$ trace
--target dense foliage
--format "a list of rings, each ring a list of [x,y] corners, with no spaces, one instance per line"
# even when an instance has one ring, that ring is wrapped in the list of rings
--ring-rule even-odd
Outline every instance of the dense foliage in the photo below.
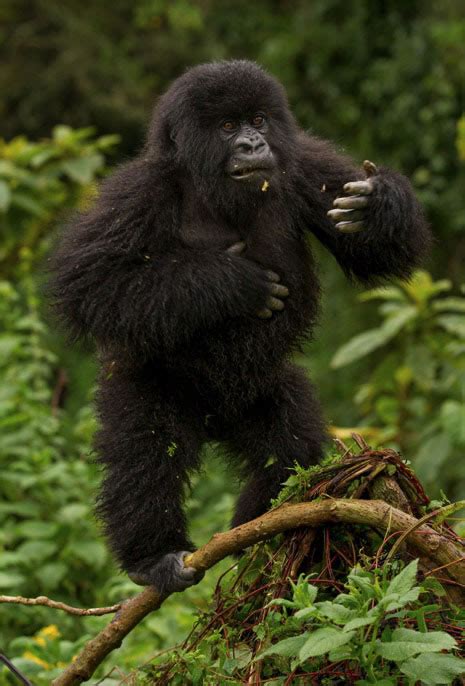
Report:
[[[138,149],[151,102],[186,66],[206,59],[243,56],[257,60],[283,80],[298,119],[305,126],[344,145],[355,157],[394,165],[410,175],[428,211],[437,240],[428,271],[419,272],[411,283],[356,295],[346,284],[331,258],[320,254],[325,300],[319,337],[300,356],[301,363],[311,368],[335,432],[343,438],[357,426],[371,443],[396,446],[410,458],[433,496],[465,497],[465,471],[462,458],[465,446],[465,299],[463,294],[465,243],[465,118],[463,96],[465,73],[465,12],[459,0],[441,2],[343,2],[339,0],[234,2],[143,0],[88,4],[84,14],[77,0],[6,0],[0,9],[1,102],[0,179],[0,555],[0,593],[34,595],[43,593],[79,606],[107,605],[133,592],[136,587],[116,571],[93,518],[93,504],[99,473],[91,458],[91,440],[95,422],[92,409],[94,366],[88,350],[71,349],[50,320],[42,295],[46,257],[59,223],[72,207],[91,202],[99,179],[115,161]],[[50,682],[53,670],[68,662],[86,637],[107,621],[103,618],[74,618],[48,609],[1,605],[0,610],[0,649],[38,684]],[[206,612],[219,569],[215,568],[201,585],[170,599],[157,615],[149,618],[108,663],[124,671],[185,638],[196,608]],[[227,526],[235,485],[209,455],[189,501],[192,533],[198,544]],[[427,664],[429,648],[404,658]],[[304,607],[278,606],[274,612],[293,616]],[[301,631],[314,631],[316,615],[308,613]],[[287,619],[281,620],[274,641],[285,637]],[[15,683],[0,667],[0,683]],[[407,612],[421,612],[422,595]],[[349,649],[358,650],[359,634],[353,634]],[[120,672],[113,672],[107,683],[118,683]],[[365,567],[353,575],[376,574]],[[392,658],[400,672],[406,666]]]

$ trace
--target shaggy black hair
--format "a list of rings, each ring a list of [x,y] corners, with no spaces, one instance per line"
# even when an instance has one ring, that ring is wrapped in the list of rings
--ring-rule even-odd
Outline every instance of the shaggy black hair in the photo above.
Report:
[[[158,102],[143,152],[104,182],[96,205],[72,218],[53,257],[51,289],[55,309],[76,338],[90,337],[96,341],[101,361],[100,387],[97,400],[100,424],[95,446],[105,471],[98,507],[113,549],[124,569],[167,590],[172,582],[165,563],[168,553],[192,549],[182,505],[189,474],[199,466],[199,451],[206,441],[222,441],[248,481],[238,502],[233,524],[244,522],[264,512],[295,462],[306,465],[319,461],[326,433],[318,401],[304,373],[289,360],[314,325],[320,292],[306,235],[311,232],[330,250],[348,276],[368,283],[391,276],[408,278],[428,249],[431,236],[407,178],[383,168],[375,179],[364,232],[341,234],[326,214],[345,183],[366,177],[351,160],[335,151],[331,144],[302,132],[291,115],[283,87],[257,65],[243,60],[200,65],[182,75]],[[267,191],[232,181],[224,173],[231,149],[217,133],[220,119],[250,117],[258,110],[265,113],[269,125],[266,137],[278,167]],[[265,320],[255,314],[264,307],[270,285],[265,270],[275,271],[290,291],[284,309]],[[246,241],[246,250],[240,255],[226,250],[237,241]]]

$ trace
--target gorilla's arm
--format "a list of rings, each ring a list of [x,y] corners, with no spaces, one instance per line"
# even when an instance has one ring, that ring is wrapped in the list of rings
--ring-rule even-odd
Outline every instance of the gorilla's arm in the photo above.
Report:
[[[328,142],[306,136],[302,141],[303,154],[301,160],[299,184],[303,199],[305,220],[319,240],[332,252],[343,269],[350,276],[364,282],[379,281],[389,277],[408,278],[415,268],[419,266],[428,252],[431,242],[431,234],[410,183],[403,175],[385,168],[380,168],[367,185],[365,173],[356,167],[350,159],[337,153]],[[361,209],[348,214],[354,221],[353,225],[343,221],[341,209],[357,206]],[[344,198],[344,185],[353,182],[359,182],[345,190],[370,194]],[[333,210],[333,201],[337,198],[338,211]]]
[[[227,317],[253,314],[266,308],[271,296],[285,296],[286,289],[275,282],[279,277],[241,256],[241,243],[228,250],[215,248],[190,248],[179,239],[177,212],[180,195],[174,197],[170,183],[162,183],[142,160],[124,166],[104,184],[97,204],[89,211],[79,214],[67,228],[51,261],[50,291],[58,314],[76,338],[90,336],[102,344],[122,346],[138,355],[157,351],[162,353],[185,343],[197,329],[209,326]]]

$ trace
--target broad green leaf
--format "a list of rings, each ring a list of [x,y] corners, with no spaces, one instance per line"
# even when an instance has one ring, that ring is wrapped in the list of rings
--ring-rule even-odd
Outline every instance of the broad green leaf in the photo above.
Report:
[[[82,185],[90,183],[93,179],[97,170],[103,166],[103,157],[98,154],[94,154],[74,159],[64,162],[62,166],[64,170],[73,180]]]
[[[395,594],[404,594],[411,590],[416,582],[418,567],[418,560],[413,560],[391,580],[386,591],[386,595]]]
[[[35,521],[27,521],[17,525],[17,534],[24,537],[33,539],[38,538],[45,539],[52,538],[58,532],[58,526],[56,523]]]
[[[299,655],[300,662],[303,662],[311,657],[321,656],[350,642],[356,632],[348,632],[344,633],[337,629],[330,627],[325,627],[309,633],[306,641],[304,645],[300,650]]]
[[[376,615],[372,614],[374,615],[363,617],[359,617],[352,620],[345,624],[343,628],[344,632],[352,631],[358,628],[369,625],[373,624],[377,619]]]
[[[400,307],[396,314],[388,317],[380,328],[368,330],[354,337],[337,351],[331,362],[332,368],[338,368],[346,365],[369,354],[374,350],[384,345],[389,341],[410,321],[419,314],[414,306],[409,306]]]
[[[32,215],[40,218],[44,216],[46,212],[45,208],[35,199],[29,195],[25,193],[15,191],[12,195],[11,200],[11,204]]]
[[[285,639],[270,647],[260,654],[256,659],[260,659],[265,656],[274,654],[289,657],[297,657],[301,649],[306,642],[310,633],[306,632],[301,635]]]
[[[0,572],[0,589],[14,589],[16,592],[18,588],[25,580],[24,576],[20,574],[14,573]]]
[[[62,508],[59,512],[59,520],[62,522],[72,523],[77,522],[81,519],[86,517],[89,512],[89,506],[81,503],[72,503]]]
[[[18,547],[18,552],[22,557],[24,562],[34,561],[35,562],[41,562],[55,553],[58,549],[58,545],[50,541],[42,540],[37,541],[27,541]]]
[[[437,631],[425,633],[405,628],[398,628],[393,631],[390,641],[377,644],[377,653],[383,658],[399,662],[423,653],[434,653],[452,649],[456,646],[456,642],[454,638],[445,632]]]
[[[457,445],[465,445],[465,403],[460,402],[453,400],[447,400],[442,405],[440,413],[440,420],[445,432],[447,433],[453,443]]]
[[[454,315],[445,315],[437,318],[437,322],[442,328],[451,333],[465,339],[465,316],[461,315]]]
[[[400,667],[401,672],[405,674],[414,683],[419,681],[427,686],[438,686],[444,684],[451,685],[456,677],[465,674],[465,661],[452,655],[442,654],[425,654],[406,661]]]
[[[465,312],[465,298],[455,297],[451,297],[445,298],[436,301],[432,304],[432,308],[436,311],[446,311]]]
[[[19,336],[9,335],[5,335],[0,337],[0,359],[5,359],[11,355],[19,349],[22,343],[22,338]]]
[[[434,435],[430,438],[423,442],[419,450],[415,459],[415,469],[418,477],[427,483],[431,483],[438,475],[450,453],[451,447],[451,443],[447,434],[443,432]]]
[[[6,212],[10,204],[11,198],[11,193],[9,185],[4,181],[0,180],[0,212]]]
[[[70,548],[74,555],[88,564],[97,568],[102,567],[106,560],[107,556],[106,548],[101,542],[89,540],[87,541],[74,541]]]
[[[341,347],[338,350],[331,361],[331,368],[336,369],[345,366],[367,355],[378,348],[384,345],[389,339],[380,328],[366,331],[354,337]]]
[[[387,300],[406,301],[405,295],[401,289],[392,285],[391,287],[382,287],[373,289],[366,291],[359,295],[357,299],[361,302],[366,302],[375,299]]]
[[[435,295],[441,292],[451,290],[452,284],[450,280],[445,279],[433,282],[430,274],[423,270],[417,270],[409,282],[402,283],[402,286],[411,298],[417,302],[422,303],[426,302]]]
[[[69,572],[68,568],[64,563],[58,562],[54,562],[38,568],[35,572],[35,576],[44,587],[48,589],[52,589],[56,588]]]
[[[316,603],[316,607],[321,614],[336,623],[344,624],[350,617],[354,615],[353,611],[342,605],[336,602],[325,601],[325,602]]]

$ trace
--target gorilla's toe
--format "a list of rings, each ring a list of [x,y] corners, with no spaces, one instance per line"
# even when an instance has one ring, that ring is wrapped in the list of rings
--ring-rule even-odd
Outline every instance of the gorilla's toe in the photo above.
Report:
[[[184,558],[191,553],[188,551],[177,551],[179,552],[168,553],[158,560],[152,567],[148,568],[144,565],[144,570],[131,572],[129,574],[130,579],[140,585],[152,585],[159,591],[161,595],[168,595],[172,593],[182,591],[189,587],[199,582],[204,576],[204,572],[199,571],[192,567],[186,567],[184,564]]]

